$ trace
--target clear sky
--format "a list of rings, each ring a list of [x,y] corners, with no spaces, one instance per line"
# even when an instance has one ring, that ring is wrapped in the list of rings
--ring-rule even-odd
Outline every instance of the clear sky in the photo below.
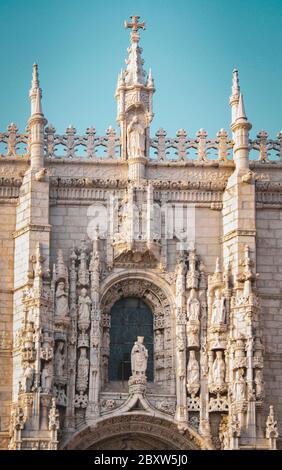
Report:
[[[205,128],[212,138],[222,126],[229,130],[230,116],[228,101],[230,93],[232,71],[235,66],[239,69],[241,89],[244,95],[247,115],[253,126],[252,135],[263,128],[274,138],[282,126],[282,0],[54,0],[0,0],[0,39],[1,47],[0,102],[0,129],[4,130],[9,122],[13,121],[23,130],[29,116],[28,91],[30,87],[32,65],[36,60],[39,64],[40,79],[43,92],[43,107],[46,118],[62,133],[69,124],[74,125],[80,133],[92,124],[101,135],[110,124],[116,127],[116,105],[114,97],[117,75],[124,63],[129,43],[129,31],[124,29],[123,22],[132,15],[140,15],[146,23],[146,31],[141,31],[141,43],[146,71],[151,65],[155,83],[153,132],[160,127],[165,128],[172,137],[178,128],[185,128],[191,136],[200,128]]]

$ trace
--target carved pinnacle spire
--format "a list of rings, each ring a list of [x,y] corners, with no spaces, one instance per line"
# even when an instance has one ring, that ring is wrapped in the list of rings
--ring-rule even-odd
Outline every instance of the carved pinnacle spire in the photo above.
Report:
[[[42,108],[41,99],[41,95],[40,90],[41,89],[37,88],[35,102],[34,107],[33,114],[39,114],[43,115]]]
[[[31,87],[29,94],[29,95],[31,102],[31,115],[35,114],[39,114],[43,115],[41,101],[42,95],[42,91],[40,87],[39,77],[38,70],[38,65],[35,63],[33,66],[32,78]]]
[[[144,61],[141,56],[142,50],[138,45],[140,37],[138,31],[140,28],[145,29],[145,22],[138,23],[139,16],[131,16],[132,22],[130,23],[126,21],[124,23],[126,28],[132,28],[131,37],[131,45],[128,49],[129,55],[126,61],[127,67],[125,74],[125,81],[127,85],[131,85],[140,84],[145,85],[145,79],[144,81],[145,73],[143,67]]]
[[[150,67],[147,80],[147,86],[150,87],[154,87],[154,80],[152,76],[152,71]]]
[[[237,111],[237,113],[236,120],[241,119],[247,120],[247,117],[245,111],[243,95],[240,93],[238,106]]]

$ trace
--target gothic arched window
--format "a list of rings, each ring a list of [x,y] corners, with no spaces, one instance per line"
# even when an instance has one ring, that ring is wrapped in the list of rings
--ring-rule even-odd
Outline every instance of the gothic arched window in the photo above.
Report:
[[[117,301],[112,308],[111,313],[110,346],[109,371],[109,381],[127,381],[131,374],[131,350],[138,336],[144,336],[144,343],[148,350],[148,356],[147,377],[148,381],[153,381],[153,315],[151,309],[144,303],[142,299],[133,297],[128,297]]]

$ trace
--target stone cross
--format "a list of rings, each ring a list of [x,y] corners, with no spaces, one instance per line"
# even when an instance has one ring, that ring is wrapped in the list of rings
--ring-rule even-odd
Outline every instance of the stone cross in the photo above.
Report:
[[[138,32],[138,29],[145,29],[145,22],[139,23],[138,22],[138,21],[140,17],[138,16],[132,16],[130,17],[132,21],[131,23],[130,23],[126,21],[124,23],[125,28],[131,28],[132,30],[132,32]]]

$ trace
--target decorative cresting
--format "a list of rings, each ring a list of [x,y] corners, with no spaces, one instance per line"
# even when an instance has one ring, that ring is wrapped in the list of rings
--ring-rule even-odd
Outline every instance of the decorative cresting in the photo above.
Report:
[[[129,276],[130,274],[124,275],[119,279],[112,281],[110,286],[106,287],[101,297],[102,324],[103,330],[103,344],[107,343],[105,338],[109,336],[109,332],[111,325],[111,310],[114,304],[121,298],[136,297],[143,299],[150,307],[154,315],[154,321],[153,325],[154,331],[154,382],[162,387],[162,391],[166,391],[170,393],[174,393],[174,374],[173,361],[172,338],[172,315],[170,298],[163,289],[147,278],[145,272],[142,279],[141,274]],[[110,348],[103,348],[103,367],[108,367],[108,360]],[[103,373],[104,377],[106,377],[106,372]]]
[[[120,138],[116,134],[116,130],[110,126],[106,131],[106,135],[102,136],[98,136],[96,133],[96,129],[92,127],[87,128],[86,135],[77,135],[75,128],[71,125],[66,129],[66,133],[61,135],[56,133],[56,129],[50,124],[45,130],[45,155],[49,158],[64,158],[69,159],[82,158],[103,160],[108,159],[120,158]]]
[[[213,162],[225,163],[233,159],[232,150],[234,144],[226,130],[220,129],[215,138],[211,139],[203,128],[199,130],[195,138],[189,137],[186,130],[182,129],[178,130],[175,137],[169,137],[164,129],[160,128],[149,141],[150,150],[148,154],[149,161],[161,163],[166,161],[179,162],[185,162],[189,161],[197,163],[206,164]],[[109,160],[122,160],[120,137],[115,129],[110,126],[102,136],[98,135],[95,128],[89,127],[84,135],[78,135],[76,129],[72,126],[67,127],[65,134],[58,134],[51,124],[44,130],[44,149],[45,157],[49,159],[70,159]],[[282,162],[282,131],[278,134],[276,139],[269,138],[268,134],[265,130],[261,130],[255,139],[250,139],[251,162],[271,163]],[[23,158],[30,156],[30,132],[28,126],[25,133],[19,133],[16,125],[12,122],[7,128],[7,132],[0,133],[0,157],[16,157]]]
[[[168,449],[183,450],[210,450],[213,448],[191,428],[187,426],[186,430],[180,433],[175,423],[171,420],[158,417],[150,416],[140,413],[129,413],[124,415],[107,418],[98,422],[95,427],[88,426],[74,436],[66,443],[61,448],[77,450],[84,449],[92,450],[123,449],[127,450],[142,449],[145,443],[145,449],[170,450]]]
[[[18,133],[18,128],[15,123],[10,123],[7,128],[7,132],[0,133],[0,144],[2,144],[0,148],[0,157],[20,157],[22,158],[30,154],[30,131],[27,126],[25,133]]]

